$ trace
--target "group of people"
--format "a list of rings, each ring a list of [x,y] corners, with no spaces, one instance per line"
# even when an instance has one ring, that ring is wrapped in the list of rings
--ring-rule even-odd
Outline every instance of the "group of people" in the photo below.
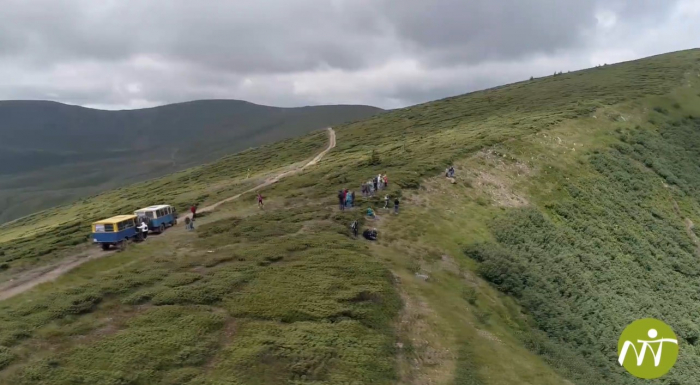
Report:
[[[367,239],[368,240],[373,240],[371,241],[377,240],[377,232],[376,228],[371,228],[373,229],[365,229],[363,232],[363,237]],[[354,237],[358,237],[359,228],[359,224],[357,220],[356,220],[351,223],[351,228],[353,232]]]
[[[338,190],[339,207],[342,212],[346,208],[350,208],[354,207],[355,199],[355,191],[348,191],[348,189]]]
[[[388,179],[386,175],[380,174],[365,183],[362,184],[361,189],[363,196],[373,196],[375,192],[381,189],[384,189],[388,187]]]
[[[398,197],[395,197],[394,200],[394,213],[397,214],[398,214],[399,210],[399,205],[400,203]],[[384,209],[390,209],[390,201],[391,199],[389,195],[386,195],[384,199],[385,201]]]

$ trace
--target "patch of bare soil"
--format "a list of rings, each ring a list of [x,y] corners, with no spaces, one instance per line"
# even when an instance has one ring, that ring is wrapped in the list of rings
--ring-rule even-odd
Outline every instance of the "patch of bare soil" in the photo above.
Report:
[[[460,272],[460,268],[456,261],[450,255],[444,254],[441,257],[441,265],[442,269],[450,272],[455,274],[459,274]]]
[[[399,317],[397,328],[400,339],[397,343],[399,370],[399,383],[415,385],[429,385],[446,383],[454,372],[454,364],[455,358],[449,350],[439,344],[439,337],[430,325],[430,318],[434,316],[434,312],[425,301],[409,296],[401,287],[398,277],[394,276],[404,305]]]
[[[487,149],[479,152],[475,156],[480,162],[486,166],[482,170],[478,170],[472,183],[474,187],[488,194],[496,205],[506,207],[520,207],[528,205],[529,201],[522,195],[516,192],[514,187],[519,178],[528,176],[533,172],[527,164],[517,161],[508,158],[505,154],[501,154],[491,149]]]

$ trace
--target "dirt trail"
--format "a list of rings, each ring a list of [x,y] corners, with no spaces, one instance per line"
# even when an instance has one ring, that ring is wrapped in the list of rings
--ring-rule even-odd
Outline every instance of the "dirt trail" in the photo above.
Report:
[[[116,253],[113,251],[91,250],[65,258],[59,262],[51,265],[33,269],[22,273],[20,276],[9,281],[0,284],[0,301],[7,299],[31,289],[40,284],[51,281],[88,261],[105,257]],[[328,147],[302,166],[283,172],[268,179],[261,184],[241,193],[200,209],[199,212],[207,212],[215,210],[220,205],[234,200],[245,194],[258,190],[271,185],[286,177],[293,175],[311,166],[315,165],[331,150],[336,147],[336,135],[334,130],[328,127],[329,141]],[[185,221],[177,221],[181,223]]]
[[[329,143],[328,147],[311,160],[300,167],[286,171],[266,180],[266,181],[261,184],[243,192],[220,201],[208,206],[198,209],[198,212],[207,212],[215,210],[220,205],[237,199],[241,196],[256,191],[273,184],[284,178],[297,173],[311,166],[315,165],[332,149],[336,146],[336,136],[335,132],[332,128],[328,128],[329,134]],[[187,217],[191,217],[191,214],[188,214]]]

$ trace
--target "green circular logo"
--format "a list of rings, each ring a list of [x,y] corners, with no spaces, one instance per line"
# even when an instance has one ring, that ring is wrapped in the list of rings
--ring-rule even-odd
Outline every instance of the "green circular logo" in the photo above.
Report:
[[[646,379],[652,379],[660,377],[667,373],[676,362],[679,352],[679,347],[677,338],[671,327],[659,320],[651,318],[647,318],[635,321],[626,327],[618,340],[618,363],[624,367],[628,372],[636,377]]]

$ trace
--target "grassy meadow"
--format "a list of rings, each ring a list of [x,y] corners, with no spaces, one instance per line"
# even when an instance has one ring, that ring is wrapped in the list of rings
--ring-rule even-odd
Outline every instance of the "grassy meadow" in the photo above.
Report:
[[[55,281],[0,303],[0,383],[17,384],[515,384],[642,384],[616,364],[617,337],[624,327],[637,318],[657,317],[672,325],[682,342],[678,364],[658,384],[691,384],[697,381],[700,308],[697,304],[699,242],[700,204],[697,193],[700,186],[700,51],[692,50],[528,81],[389,112],[364,121],[335,127],[338,144],[319,164],[265,189],[266,210],[258,210],[251,194],[225,204],[202,218],[195,233],[178,227],[126,251],[85,264]],[[319,133],[244,152],[195,169],[93,197],[0,227],[0,245],[5,278],[84,247],[88,223],[110,207],[127,212],[154,201],[174,203],[182,210],[194,200],[206,204],[247,189],[289,165],[310,158],[327,144],[326,133]],[[381,209],[382,197],[360,198],[360,184],[380,172],[389,174],[388,194],[402,198],[399,216]],[[380,231],[378,243],[352,239],[347,227],[354,218]],[[335,192],[346,187],[358,192],[358,209],[338,212]],[[450,163],[457,167],[457,180],[452,184],[441,175]],[[376,220],[362,218],[367,206],[378,210]]]

